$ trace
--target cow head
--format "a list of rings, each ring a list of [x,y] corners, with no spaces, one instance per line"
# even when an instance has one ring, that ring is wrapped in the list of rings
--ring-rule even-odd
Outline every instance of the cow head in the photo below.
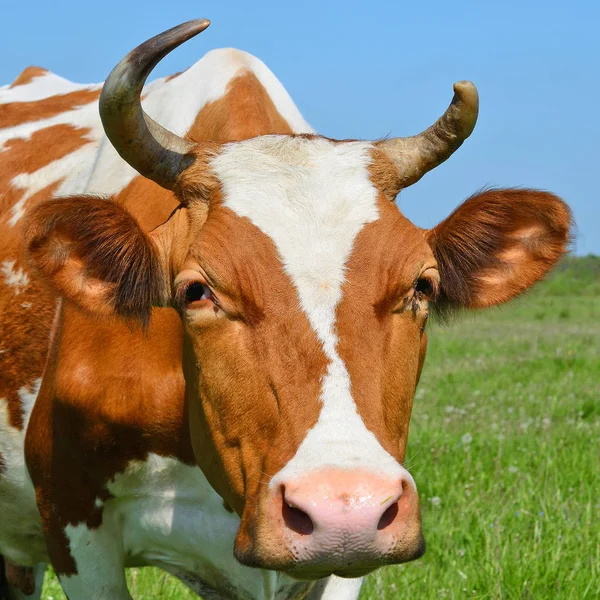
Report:
[[[88,197],[54,200],[31,210],[25,229],[31,263],[62,295],[86,309],[148,322],[152,306],[173,306],[179,311],[185,328],[184,364],[192,441],[196,458],[214,488],[242,518],[234,552],[244,564],[286,571],[298,577],[357,576],[379,566],[420,557],[423,551],[416,486],[403,464],[414,393],[426,352],[426,321],[431,310],[483,308],[505,302],[538,281],[564,252],[569,235],[570,214],[563,202],[549,193],[527,190],[489,190],[473,196],[433,230],[422,230],[404,217],[393,202],[398,192],[451,155],[473,130],[478,108],[476,89],[469,82],[456,83],[453,103],[435,125],[416,137],[379,142],[335,141],[312,135],[269,135],[227,144],[188,142],[163,129],[142,111],[139,96],[147,74],[169,50],[206,27],[207,22],[192,22],[151,39],[124,59],[107,80],[100,105],[106,132],[123,158],[143,174],[173,191],[182,203],[167,222],[147,236],[125,210],[109,201]]]

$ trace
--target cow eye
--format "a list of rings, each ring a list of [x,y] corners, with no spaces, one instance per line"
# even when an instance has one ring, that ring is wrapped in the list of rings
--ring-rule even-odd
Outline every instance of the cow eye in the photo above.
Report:
[[[215,298],[212,292],[208,286],[199,282],[193,282],[187,286],[185,293],[185,304],[188,305],[204,300],[210,300],[214,302]]]
[[[427,277],[423,277],[416,280],[414,284],[414,289],[415,293],[419,295],[419,297],[424,297],[427,299],[432,299],[436,294],[436,286],[435,281]]]

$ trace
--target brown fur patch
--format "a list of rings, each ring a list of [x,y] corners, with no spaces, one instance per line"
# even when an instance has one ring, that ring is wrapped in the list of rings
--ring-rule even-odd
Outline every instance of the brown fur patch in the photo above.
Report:
[[[398,170],[395,164],[389,157],[389,156],[377,148],[373,148],[372,153],[373,160],[369,167],[369,173],[371,181],[375,186],[388,200],[393,202],[400,190],[401,182]]]
[[[75,573],[75,567],[64,533],[66,524],[86,523],[88,527],[97,527],[102,521],[102,510],[95,507],[95,498],[105,500],[109,497],[105,485],[132,460],[145,460],[150,452],[175,457],[187,464],[193,464],[186,410],[184,403],[184,383],[181,369],[182,333],[180,320],[174,311],[168,309],[154,310],[147,335],[121,321],[103,320],[81,312],[74,307],[65,305],[57,330],[42,388],[32,414],[26,437],[27,466],[35,483],[38,503],[54,568],[60,574]]]
[[[175,193],[182,204],[186,206],[190,205],[195,202],[201,201],[207,203],[219,193],[219,183],[210,165],[211,159],[219,152],[220,144],[204,143],[199,145],[196,151],[196,159],[180,176],[176,186]]]
[[[20,125],[24,123],[36,121],[49,118],[59,114],[93,102],[98,99],[101,90],[97,89],[92,90],[88,89],[84,89],[65,94],[48,97],[41,100],[0,104],[0,129]]]
[[[24,69],[10,85],[10,89],[23,85],[31,83],[35,78],[43,76],[49,72],[47,70],[37,66],[29,66]]]
[[[25,595],[32,595],[35,591],[35,580],[33,568],[29,567],[21,566],[4,559],[4,571],[7,584],[16,589],[21,591]]]
[[[122,190],[114,198],[114,202],[122,206],[132,214],[144,231],[151,231],[167,220],[169,216],[180,204],[172,192],[161,187],[154,182],[141,176],[137,176]]]
[[[523,189],[490,189],[474,195],[468,199],[446,219],[426,234],[438,262],[441,280],[440,296],[435,306],[440,309],[481,308],[506,302],[522,292],[544,276],[567,250],[572,224],[570,210],[562,200],[548,192]]]
[[[54,299],[40,282],[34,281],[18,297],[8,288],[1,286],[0,306],[2,337],[2,352],[0,356],[0,397],[7,399],[10,423],[14,428],[23,429],[23,415],[21,401],[19,394],[20,390],[31,392],[33,383],[42,376],[49,343],[48,336],[54,309]]]
[[[402,463],[404,458],[414,393],[425,356],[421,341],[421,330],[426,317],[426,311],[403,310],[405,298],[413,294],[413,283],[425,265],[435,264],[431,251],[423,239],[422,232],[403,216],[380,188],[379,219],[364,226],[358,235],[346,267],[346,281],[343,287],[343,295],[337,310],[338,350],[347,367],[352,386],[352,395],[366,427],[375,434],[384,449]]]
[[[21,429],[23,425],[23,416],[19,390],[31,390],[34,382],[42,376],[49,344],[49,332],[55,305],[55,299],[46,286],[30,277],[30,283],[19,289],[20,294],[15,294],[15,288],[6,284],[4,279],[0,274],[0,329],[2,333],[0,360],[0,396],[7,399],[11,426]],[[5,222],[0,224],[4,233],[0,240],[0,264],[5,261],[14,262],[13,270],[27,272],[28,268],[20,247],[20,229],[18,225],[14,228],[10,227]],[[29,199],[28,204],[35,205],[52,195],[60,181],[40,191]]]
[[[256,76],[250,72],[244,72],[233,79],[228,83],[225,95],[219,99],[205,105],[199,113],[191,129],[189,136],[194,142],[209,141],[218,142],[237,141],[265,134],[291,134],[292,130],[286,120],[281,116],[267,92]]]

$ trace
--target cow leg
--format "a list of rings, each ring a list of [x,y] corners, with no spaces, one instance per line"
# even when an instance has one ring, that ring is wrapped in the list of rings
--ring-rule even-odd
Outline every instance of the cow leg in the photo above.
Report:
[[[310,592],[306,600],[357,600],[363,582],[363,578],[346,579],[337,577],[333,575],[325,579],[320,580]]]
[[[83,524],[66,528],[65,532],[69,541],[69,552],[75,562],[77,573],[73,574],[58,574],[58,578],[65,593],[70,600],[86,600],[92,598],[96,600],[132,600],[127,587],[124,566],[123,546],[122,541],[118,536],[113,534],[106,522],[96,528],[90,528]]]
[[[24,567],[14,564],[0,556],[0,600],[39,600],[41,595],[46,565],[41,563],[33,567]]]

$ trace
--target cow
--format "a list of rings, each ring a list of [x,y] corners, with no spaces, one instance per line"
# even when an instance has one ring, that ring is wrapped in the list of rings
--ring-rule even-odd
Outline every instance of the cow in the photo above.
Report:
[[[0,311],[0,552],[4,555],[7,599],[39,594],[44,565],[51,563],[69,599],[129,600],[124,568],[151,564],[167,570],[204,598],[355,600],[364,575],[382,566],[414,560],[425,552],[416,483],[403,464],[414,394],[425,359],[428,315],[504,304],[542,278],[567,250],[572,220],[567,205],[551,193],[527,189],[488,189],[474,194],[432,230],[411,224],[394,202],[396,195],[453,154],[475,128],[479,97],[472,82],[455,83],[453,102],[433,126],[413,137],[368,141],[328,139],[313,132],[273,74],[258,59],[234,49],[212,51],[187,71],[144,86],[148,74],[167,53],[205,29],[209,21],[196,19],[167,31],[138,46],[117,65],[103,85],[78,86],[37,68],[28,69],[9,87],[0,88],[0,173],[2,193]]]

